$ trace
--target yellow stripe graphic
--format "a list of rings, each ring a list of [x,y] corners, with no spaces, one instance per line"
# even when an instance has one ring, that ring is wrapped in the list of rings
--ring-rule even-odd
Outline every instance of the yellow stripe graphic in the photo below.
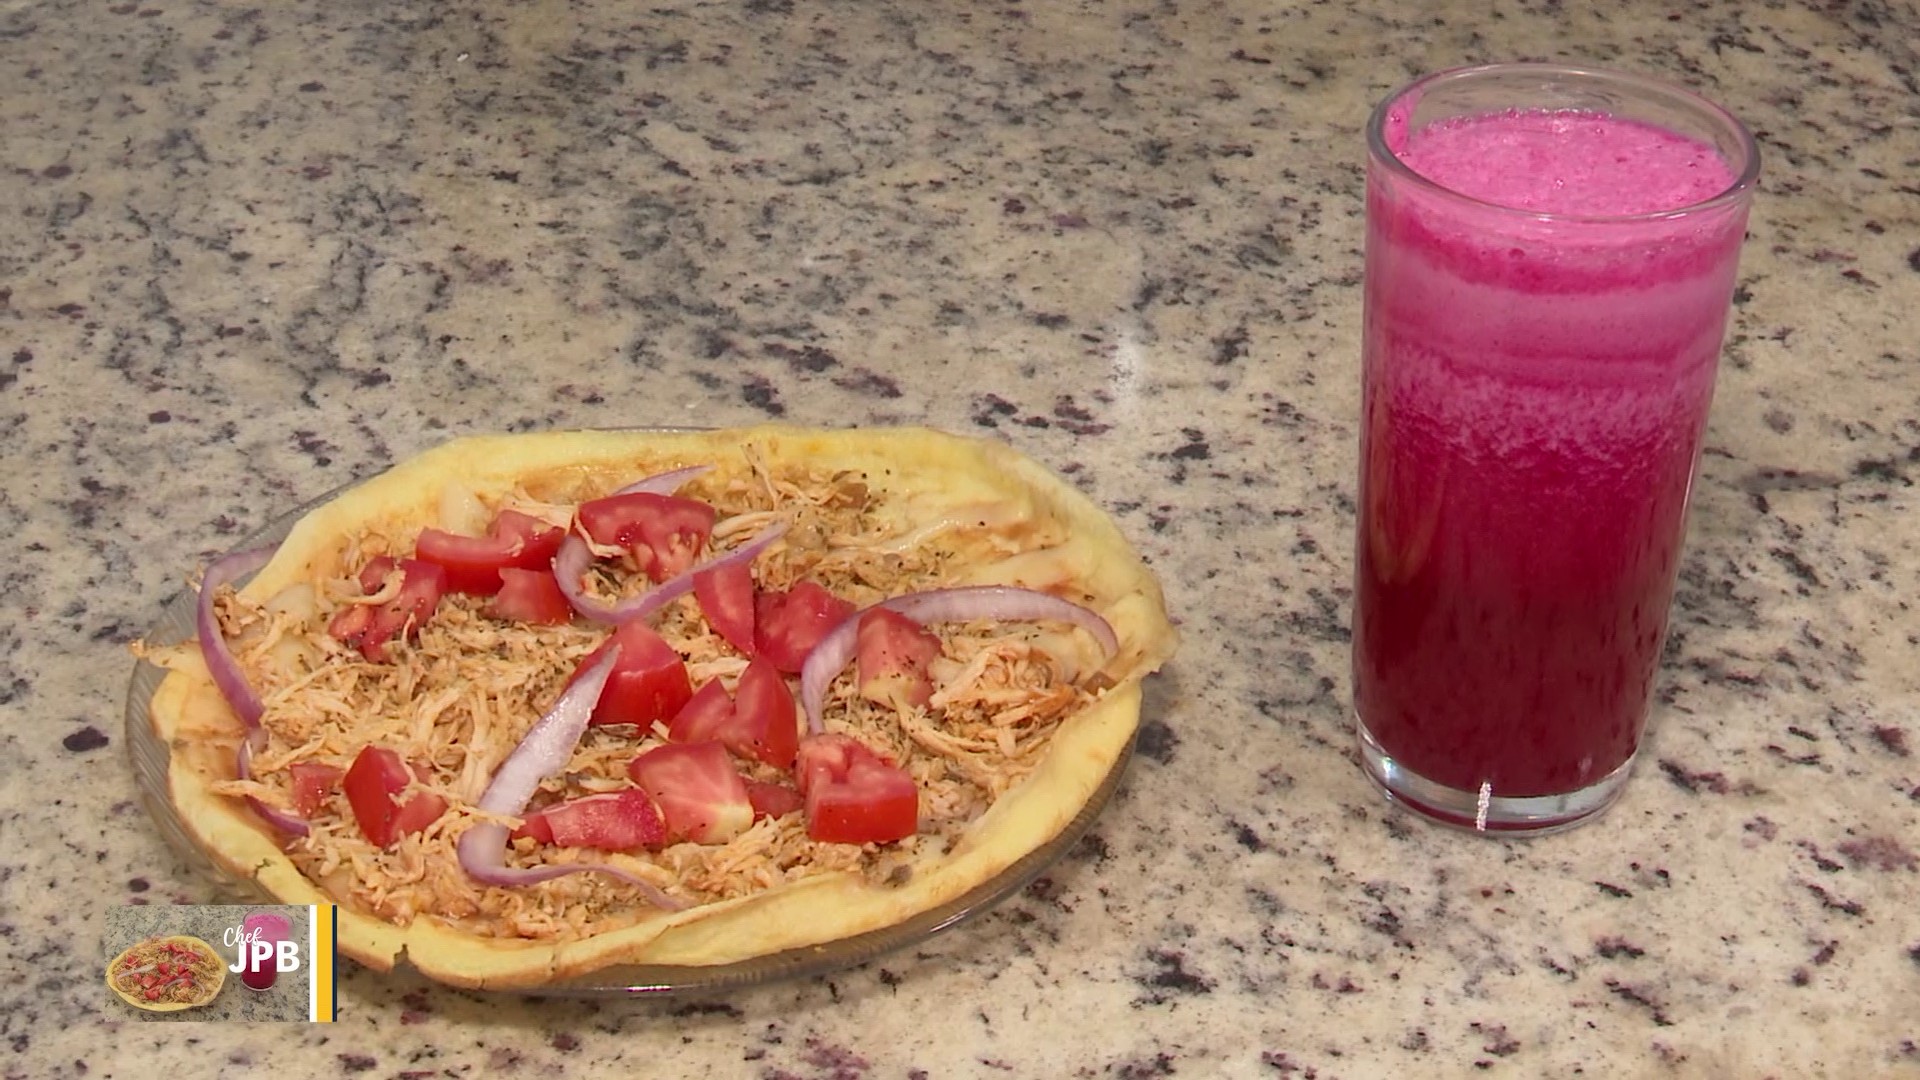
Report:
[[[333,905],[312,905],[310,909],[310,1020],[319,1023],[333,1023],[336,1017],[336,967],[335,940],[337,921],[336,910]]]

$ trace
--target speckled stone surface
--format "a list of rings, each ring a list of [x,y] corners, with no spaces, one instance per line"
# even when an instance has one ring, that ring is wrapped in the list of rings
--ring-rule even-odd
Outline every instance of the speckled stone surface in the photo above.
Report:
[[[300,966],[291,972],[277,973],[273,986],[257,991],[246,986],[238,974],[229,971],[218,994],[204,1006],[171,1012],[143,1011],[125,1002],[100,983],[97,998],[103,1018],[113,1021],[188,1022],[306,1022],[312,1014],[309,933],[306,922],[309,908],[198,904],[188,907],[149,904],[108,906],[100,914],[100,949],[103,972],[105,962],[144,939],[182,935],[196,937],[219,953],[222,965],[232,965],[239,954],[239,933],[248,914],[273,910],[291,919],[289,939],[296,943]]]
[[[0,574],[0,1076],[730,1077],[1161,1076],[1892,1076],[1920,1074],[1920,569],[1913,543],[1919,461],[1920,17],[1910,3],[1689,4],[1164,2],[1063,3],[523,2],[231,5],[204,0],[11,1],[0,12],[6,162],[0,228]],[[457,432],[556,425],[726,424],[772,418],[821,424],[917,422],[1003,437],[1064,472],[1112,511],[1162,574],[1186,647],[1151,691],[1141,756],[1095,833],[1023,896],[926,946],[836,976],[682,1001],[530,1002],[349,973],[338,1026],[140,1025],[105,1015],[97,991],[105,908],[204,898],[137,809],[120,729],[127,646],[201,558],[300,502]],[[1682,80],[1733,106],[1758,133],[1766,158],[1653,732],[1627,796],[1598,826],[1531,842],[1491,842],[1431,828],[1384,805],[1354,765],[1346,706],[1361,255],[1361,124],[1371,103],[1415,72],[1509,57],[1579,59]]]

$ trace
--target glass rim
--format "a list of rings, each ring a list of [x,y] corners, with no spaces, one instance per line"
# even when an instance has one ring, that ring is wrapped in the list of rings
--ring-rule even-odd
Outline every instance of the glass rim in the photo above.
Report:
[[[1682,85],[1632,73],[1601,68],[1545,62],[1518,61],[1458,67],[1425,74],[1395,88],[1374,108],[1365,126],[1369,155],[1399,178],[1435,194],[1502,213],[1545,223],[1589,224],[1655,222],[1693,216],[1719,209],[1747,197],[1756,186],[1760,167],[1758,144],[1750,130],[1726,108]],[[1443,83],[1506,73],[1537,73],[1630,86],[1684,101],[1725,126],[1734,137],[1744,161],[1730,163],[1738,166],[1733,183],[1715,195],[1676,208],[1632,214],[1574,214],[1528,210],[1470,196],[1431,179],[1406,164],[1386,143],[1384,129],[1392,108],[1410,95]]]

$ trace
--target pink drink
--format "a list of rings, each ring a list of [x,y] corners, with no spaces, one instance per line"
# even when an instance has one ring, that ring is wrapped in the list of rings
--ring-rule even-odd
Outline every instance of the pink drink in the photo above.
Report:
[[[274,943],[290,939],[291,922],[285,915],[269,912],[257,912],[248,915],[243,921],[242,947],[247,964],[241,973],[242,983],[251,989],[264,991],[274,986],[277,978],[276,958],[271,954],[259,961],[249,949],[250,942],[256,940]]]
[[[1380,143],[1408,169],[1377,159],[1369,175],[1361,498],[1355,606],[1354,690],[1367,766],[1392,794],[1435,816],[1492,829],[1539,829],[1572,823],[1602,809],[1619,790],[1643,729],[1679,560],[1684,521],[1745,226],[1746,194],[1682,215],[1658,215],[1715,200],[1742,179],[1711,145],[1648,124],[1587,110],[1515,108],[1439,119],[1409,134],[1409,109],[1377,118]]]

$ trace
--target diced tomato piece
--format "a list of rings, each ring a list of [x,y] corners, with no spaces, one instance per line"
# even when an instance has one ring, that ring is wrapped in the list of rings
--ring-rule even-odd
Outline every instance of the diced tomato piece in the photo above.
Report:
[[[714,631],[741,653],[750,657],[755,655],[755,589],[751,565],[743,560],[700,572],[694,576],[694,592],[702,614]]]
[[[499,590],[486,605],[485,612],[490,617],[503,620],[546,625],[564,625],[572,620],[573,611],[552,571],[503,567],[497,572],[501,582]]]
[[[893,706],[926,704],[932,694],[932,684],[927,672],[929,663],[942,653],[941,640],[912,618],[883,607],[874,607],[861,614],[857,632],[856,658],[859,693],[868,700]]]
[[[746,785],[749,799],[756,820],[763,818],[778,818],[803,808],[805,801],[803,796],[794,788],[785,784],[754,780],[747,780]]]
[[[852,737],[839,734],[812,735],[800,742],[795,774],[804,797],[809,837],[817,841],[855,844],[892,842],[917,832],[918,788],[909,774]]]
[[[782,769],[791,769],[798,742],[797,706],[783,676],[765,658],[755,658],[744,671],[735,690],[735,699],[730,701],[717,678],[704,685],[670,723],[667,738],[679,743],[719,742],[740,757],[758,760]]]
[[[628,765],[629,776],[654,799],[665,818],[670,838],[708,844],[725,843],[752,824],[753,810],[745,784],[721,744],[714,742],[688,744],[666,744],[640,754]]]
[[[345,772],[338,767],[312,761],[299,761],[288,766],[292,782],[295,809],[303,817],[312,817],[338,787]]]
[[[764,592],[755,597],[755,629],[756,655],[766,657],[781,673],[798,674],[812,648],[836,626],[855,611],[854,605],[835,596],[818,583],[803,579],[784,592]]]
[[[515,510],[503,510],[493,520],[485,537],[466,537],[436,529],[424,529],[416,540],[416,557],[440,566],[446,571],[449,590],[477,595],[492,595],[502,589],[504,569],[548,570],[565,537],[566,530]]]
[[[386,576],[397,567],[398,560],[391,556],[375,556],[361,569],[358,580],[364,594],[371,595],[379,592],[383,588]]]
[[[704,683],[674,716],[668,726],[667,737],[670,741],[684,743],[723,741],[723,737],[733,720],[734,706],[721,681],[716,678]]]
[[[723,741],[737,753],[782,769],[792,769],[798,745],[798,720],[795,700],[784,678],[768,659],[756,657],[742,673],[735,690],[734,721]]]
[[[802,743],[793,772],[798,790],[804,795],[809,794],[816,776],[829,783],[837,775],[843,775],[855,756],[880,756],[852,736],[835,733],[809,734]]]
[[[526,824],[513,835],[531,835],[542,842],[568,847],[582,847],[610,851],[627,851],[642,848],[657,850],[667,842],[667,827],[661,811],[643,789],[585,796],[547,807],[528,816]]]
[[[329,623],[328,632],[337,639],[358,648],[367,659],[378,662],[386,658],[386,644],[399,635],[412,635],[432,616],[446,587],[446,572],[438,565],[415,559],[402,559],[396,564],[403,576],[401,588],[394,598],[381,605],[355,604],[341,609]]]
[[[401,632],[414,633],[431,618],[446,587],[445,573],[438,566],[416,559],[401,559],[399,565],[404,581],[396,598],[382,607],[375,623],[375,632],[386,632],[390,636]]]
[[[396,798],[414,778],[415,774],[394,750],[368,745],[362,749],[344,775],[343,787],[360,829],[370,842],[381,848],[387,848],[401,836],[424,830],[444,813],[447,804],[440,796],[425,792],[418,793],[402,804]]]
[[[532,812],[525,817],[521,826],[510,832],[510,839],[529,837],[542,844],[551,844],[555,842],[551,825],[543,812]]]
[[[420,793],[399,807],[392,817],[392,831],[394,838],[424,831],[444,814],[446,807],[445,799],[430,793]]]
[[[706,545],[716,517],[715,507],[699,500],[644,491],[591,500],[578,506],[577,515],[582,528],[598,545],[628,548],[640,568],[655,582],[664,581],[691,568]]]
[[[637,723],[644,730],[658,720],[670,720],[693,696],[691,681],[682,657],[657,633],[638,620],[621,624],[607,641],[581,662],[574,675],[591,668],[605,651],[617,644],[621,651],[590,721],[592,725]]]
[[[349,645],[358,647],[363,644],[373,621],[374,611],[372,605],[352,604],[339,609],[329,622],[328,631],[331,636]]]
[[[160,992],[158,988],[148,988],[143,990],[142,997],[146,1000],[153,1001],[158,999]]]

